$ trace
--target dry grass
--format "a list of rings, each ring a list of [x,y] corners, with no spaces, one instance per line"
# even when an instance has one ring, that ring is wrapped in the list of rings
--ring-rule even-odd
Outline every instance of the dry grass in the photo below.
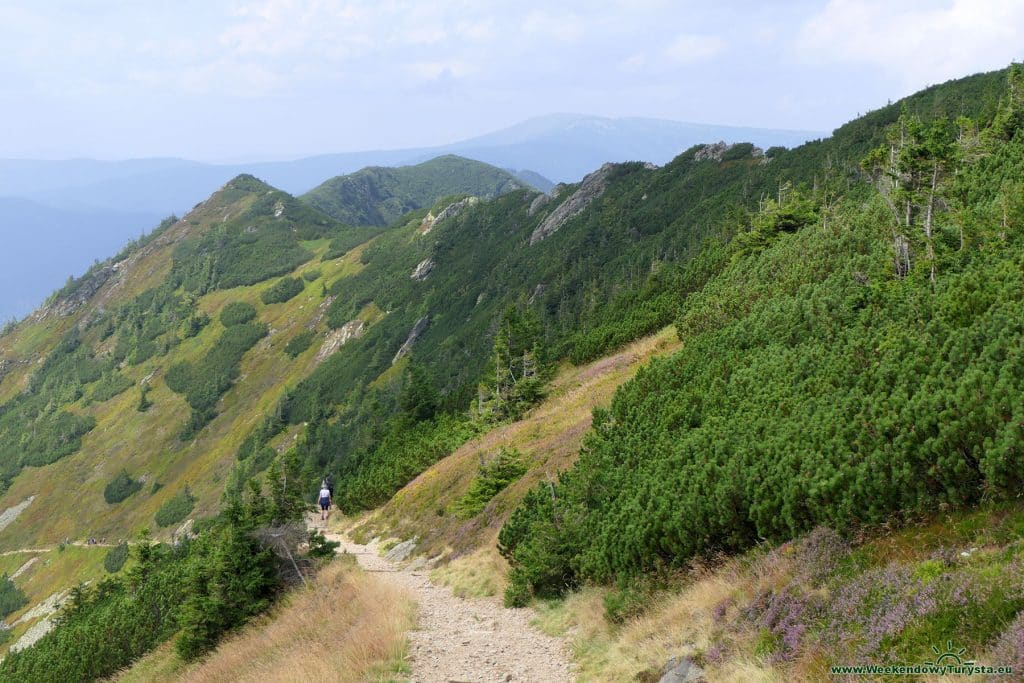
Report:
[[[507,584],[508,564],[494,546],[487,546],[471,554],[460,557],[431,572],[431,581],[449,587],[456,596],[473,598],[498,596],[503,592]]]
[[[676,581],[677,590],[655,594],[643,614],[619,626],[609,623],[605,615],[604,599],[610,589],[589,586],[560,600],[539,604],[537,626],[547,634],[568,637],[578,668],[580,682],[615,682],[636,681],[641,674],[652,676],[671,658],[681,656],[700,658],[715,639],[721,640],[725,635],[713,615],[715,608],[724,603],[732,610],[769,585],[783,582],[793,568],[773,555],[756,559],[750,566],[743,566],[743,558],[734,558],[714,568],[696,567]],[[812,681],[820,679],[820,671],[781,670],[753,655],[728,659],[706,669],[707,681]],[[728,634],[736,652],[752,652],[756,633]]]
[[[258,681],[262,683],[293,681],[348,681],[385,680],[404,665],[407,632],[415,624],[415,605],[407,592],[338,560],[323,570],[313,586],[305,590],[298,590],[269,616],[226,641],[206,660],[182,673],[178,680],[199,683]]]

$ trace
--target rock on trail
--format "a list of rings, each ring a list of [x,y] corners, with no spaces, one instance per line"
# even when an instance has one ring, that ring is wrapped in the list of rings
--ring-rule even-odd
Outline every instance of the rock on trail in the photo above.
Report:
[[[328,535],[328,539],[342,543],[339,551],[354,555],[362,568],[411,591],[419,606],[418,628],[410,633],[411,681],[418,683],[486,683],[502,681],[521,683],[567,683],[574,679],[574,670],[561,640],[540,633],[529,622],[532,612],[527,609],[505,609],[493,598],[468,599],[456,597],[448,588],[431,584],[427,571],[403,567],[379,555],[377,544],[360,545],[343,536]]]

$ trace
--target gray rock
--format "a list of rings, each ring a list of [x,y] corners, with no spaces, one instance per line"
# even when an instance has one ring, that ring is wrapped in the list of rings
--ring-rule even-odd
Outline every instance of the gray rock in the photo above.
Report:
[[[538,283],[535,287],[528,301],[528,304],[531,305],[535,302],[538,297],[542,296],[546,289],[546,285],[542,283]]]
[[[195,520],[190,518],[183,523],[174,533],[172,537],[175,542],[181,541],[195,537],[193,530]]]
[[[551,196],[543,193],[539,195],[532,201],[528,210],[528,215],[533,216],[538,211],[551,201]]]
[[[577,190],[548,216],[544,220],[533,232],[529,242],[531,246],[543,240],[555,232],[571,219],[578,215],[584,210],[596,199],[602,195],[607,187],[608,177],[615,168],[614,164],[606,163],[601,168],[585,177]]]
[[[421,235],[429,233],[434,227],[442,222],[459,214],[467,207],[475,205],[481,200],[477,197],[471,196],[448,205],[436,215],[429,213],[423,220],[418,231]]]
[[[418,264],[411,275],[411,279],[419,281],[426,280],[432,271],[436,263],[430,258],[428,258]]]
[[[425,331],[429,324],[429,317],[421,317],[414,325],[407,338],[398,351],[392,361],[392,366],[396,363],[411,351],[413,345],[420,335]]]
[[[698,683],[706,680],[703,669],[687,657],[672,657],[663,668],[661,677],[658,683]]]
[[[722,141],[715,143],[701,145],[694,154],[694,161],[713,161],[720,162],[727,151],[733,146]]]
[[[397,544],[384,555],[385,559],[392,562],[404,562],[414,550],[418,541],[418,536]]]
[[[319,364],[332,355],[342,346],[351,340],[360,338],[364,334],[366,327],[364,322],[360,320],[354,320],[346,323],[341,327],[328,334],[321,346],[315,358],[315,362]]]
[[[451,204],[446,207],[438,214],[433,223],[435,226],[447,219],[455,216],[462,212],[465,208],[479,203],[479,198],[471,196]]]

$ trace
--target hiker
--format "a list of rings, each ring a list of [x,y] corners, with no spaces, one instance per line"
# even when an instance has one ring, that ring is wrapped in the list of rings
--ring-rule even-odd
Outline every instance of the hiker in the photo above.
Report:
[[[319,496],[319,503],[321,511],[321,521],[325,521],[329,518],[329,513],[332,502],[332,493],[325,479],[321,485]]]
[[[331,499],[333,500],[334,488],[333,479],[330,474],[326,474],[324,480],[326,487],[329,491]]]

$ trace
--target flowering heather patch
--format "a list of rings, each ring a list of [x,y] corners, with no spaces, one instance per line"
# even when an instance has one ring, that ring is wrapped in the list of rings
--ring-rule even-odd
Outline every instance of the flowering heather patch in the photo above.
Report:
[[[781,591],[765,591],[758,595],[744,611],[745,615],[750,622],[767,630],[776,640],[778,647],[772,654],[772,662],[790,661],[795,657],[805,633],[821,609],[820,600],[814,596],[804,594],[790,585]]]
[[[726,648],[721,644],[716,644],[712,646],[705,652],[704,657],[705,661],[710,663],[719,664],[725,660],[726,656]]]
[[[796,551],[796,561],[797,575],[800,580],[816,585],[829,578],[838,567],[840,562],[850,553],[850,544],[831,528],[819,526],[812,530],[799,544]]]
[[[731,600],[729,597],[720,601],[712,610],[712,618],[717,623],[721,622],[724,618]]]
[[[937,596],[938,580],[924,584],[915,576],[911,567],[893,564],[884,567],[868,570],[838,588],[834,598],[828,605],[824,635],[833,645],[854,644],[854,656],[859,660],[876,659],[881,652],[883,643],[895,637],[918,620],[935,613],[939,607]]]
[[[991,650],[986,663],[998,666],[1011,666],[1016,674],[1012,680],[1020,680],[1016,677],[1024,670],[1024,612],[1022,611],[1003,633],[999,636]]]

